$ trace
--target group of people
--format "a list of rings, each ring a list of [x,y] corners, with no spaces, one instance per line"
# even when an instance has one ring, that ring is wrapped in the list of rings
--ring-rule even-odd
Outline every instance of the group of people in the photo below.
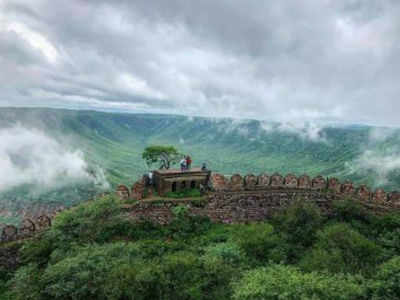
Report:
[[[190,156],[186,155],[188,156],[184,156],[180,162],[181,171],[190,170],[192,161],[190,157]]]

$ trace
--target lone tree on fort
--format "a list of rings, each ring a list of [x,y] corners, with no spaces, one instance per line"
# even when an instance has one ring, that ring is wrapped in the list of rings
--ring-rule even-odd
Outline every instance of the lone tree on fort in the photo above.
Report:
[[[158,164],[160,169],[169,169],[172,165],[177,163],[182,156],[175,147],[171,146],[150,146],[146,147],[142,155],[142,157],[146,162],[149,168],[154,164]]]

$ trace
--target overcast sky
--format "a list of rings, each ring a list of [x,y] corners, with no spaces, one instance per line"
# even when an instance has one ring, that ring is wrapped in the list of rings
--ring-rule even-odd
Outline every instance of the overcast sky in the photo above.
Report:
[[[340,121],[400,126],[400,0],[282,0],[276,1],[240,0],[139,0],[114,1],[86,0],[49,1],[33,0],[0,0],[0,106],[45,106],[75,108],[113,109],[125,111],[140,111],[167,112],[200,115],[240,117],[286,121],[292,119]]]

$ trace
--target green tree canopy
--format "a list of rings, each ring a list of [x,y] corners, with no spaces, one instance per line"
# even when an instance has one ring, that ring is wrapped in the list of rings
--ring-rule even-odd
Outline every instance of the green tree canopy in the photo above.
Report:
[[[159,169],[170,169],[171,165],[176,164],[181,156],[182,156],[175,147],[171,146],[154,145],[152,146],[146,147],[141,157],[146,161],[146,164],[150,167],[155,164],[159,164]]]

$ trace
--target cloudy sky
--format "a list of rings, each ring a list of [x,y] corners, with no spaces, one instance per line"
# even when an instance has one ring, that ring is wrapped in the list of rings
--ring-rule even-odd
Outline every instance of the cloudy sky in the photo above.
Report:
[[[201,0],[128,0],[124,1],[76,0],[61,1],[23,0],[0,0],[0,106],[43,106],[116,110],[165,112],[200,115],[241,117],[274,120],[302,119],[392,125],[400,126],[400,0],[283,0],[277,1]]]

